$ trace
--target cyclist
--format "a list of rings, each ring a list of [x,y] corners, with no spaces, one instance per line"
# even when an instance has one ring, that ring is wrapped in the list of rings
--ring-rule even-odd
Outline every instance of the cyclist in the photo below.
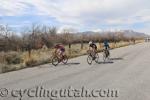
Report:
[[[105,49],[109,49],[110,48],[108,40],[104,40],[103,44],[104,44]]]
[[[93,53],[94,58],[92,59],[95,59],[95,55],[97,51],[97,47],[95,43],[92,41],[90,41],[89,44],[89,50],[91,50],[94,54]],[[91,55],[92,55],[92,54],[91,53]]]
[[[108,40],[106,40],[108,39],[104,40],[103,45],[104,43],[104,49],[108,51],[108,56],[110,54],[109,49],[110,48]]]
[[[55,45],[54,49],[55,47],[55,53],[58,54],[59,57],[63,57],[65,54],[65,48],[62,44],[59,44]]]

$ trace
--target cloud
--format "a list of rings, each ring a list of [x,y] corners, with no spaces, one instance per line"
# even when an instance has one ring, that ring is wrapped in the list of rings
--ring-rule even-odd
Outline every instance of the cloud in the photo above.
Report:
[[[95,29],[91,31],[95,32],[102,32],[104,30],[100,29]]]
[[[0,0],[0,16],[12,16],[19,15],[23,14],[27,6],[19,1],[22,1],[20,0],[14,0],[16,1],[12,0]]]
[[[23,0],[0,0],[0,16],[14,16],[27,15],[31,15],[33,14],[39,16],[47,16],[51,17],[57,21],[60,25],[63,25],[61,27],[65,26],[69,26],[77,28],[78,30],[87,29],[92,29],[90,30],[99,29],[108,29],[117,27],[118,28],[131,28],[136,29],[136,23],[145,23],[150,22],[150,1],[148,0]],[[141,31],[145,28],[143,27],[142,27],[136,30],[142,29],[141,30]],[[144,31],[146,32],[150,32],[150,30],[148,29]]]

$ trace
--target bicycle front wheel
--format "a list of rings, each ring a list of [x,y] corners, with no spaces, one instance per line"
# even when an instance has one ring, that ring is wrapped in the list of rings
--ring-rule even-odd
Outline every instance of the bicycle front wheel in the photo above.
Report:
[[[99,56],[97,52],[95,55],[95,62],[98,63],[99,63]]]
[[[67,64],[68,60],[68,57],[65,55],[63,58],[62,62],[65,64]]]
[[[93,57],[89,55],[88,54],[87,61],[89,65],[91,65],[93,60]]]
[[[107,56],[105,52],[103,52],[103,61],[105,62],[107,58]]]

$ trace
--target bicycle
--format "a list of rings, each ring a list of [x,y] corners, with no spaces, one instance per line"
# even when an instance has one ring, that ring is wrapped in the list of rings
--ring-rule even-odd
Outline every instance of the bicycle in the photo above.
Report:
[[[97,64],[99,60],[99,56],[97,52],[93,52],[92,50],[88,50],[87,52],[88,54],[87,61],[90,66],[94,60]]]
[[[107,59],[108,61],[110,58],[110,53],[108,49],[104,49],[103,52],[103,59],[105,63]]]
[[[67,55],[63,55],[60,57],[61,56],[57,56],[59,55],[55,53],[52,57],[52,63],[55,67],[56,66],[60,63],[62,62],[63,64],[67,64],[68,60],[68,59]]]

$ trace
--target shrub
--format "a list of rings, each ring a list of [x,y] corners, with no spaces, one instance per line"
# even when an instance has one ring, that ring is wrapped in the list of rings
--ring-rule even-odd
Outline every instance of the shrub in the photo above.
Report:
[[[4,52],[0,52],[0,63],[5,63],[5,59],[4,56],[5,58],[5,53]]]
[[[26,67],[27,65],[28,67],[37,65],[38,61],[34,59],[29,59],[31,60],[27,60],[25,63]]]
[[[0,64],[0,73],[10,72],[11,71],[15,71],[16,70],[16,66],[14,65],[12,65]]]
[[[5,60],[7,64],[19,64],[23,62],[23,60],[20,56],[19,53],[15,52],[10,52],[6,54],[5,55]]]

